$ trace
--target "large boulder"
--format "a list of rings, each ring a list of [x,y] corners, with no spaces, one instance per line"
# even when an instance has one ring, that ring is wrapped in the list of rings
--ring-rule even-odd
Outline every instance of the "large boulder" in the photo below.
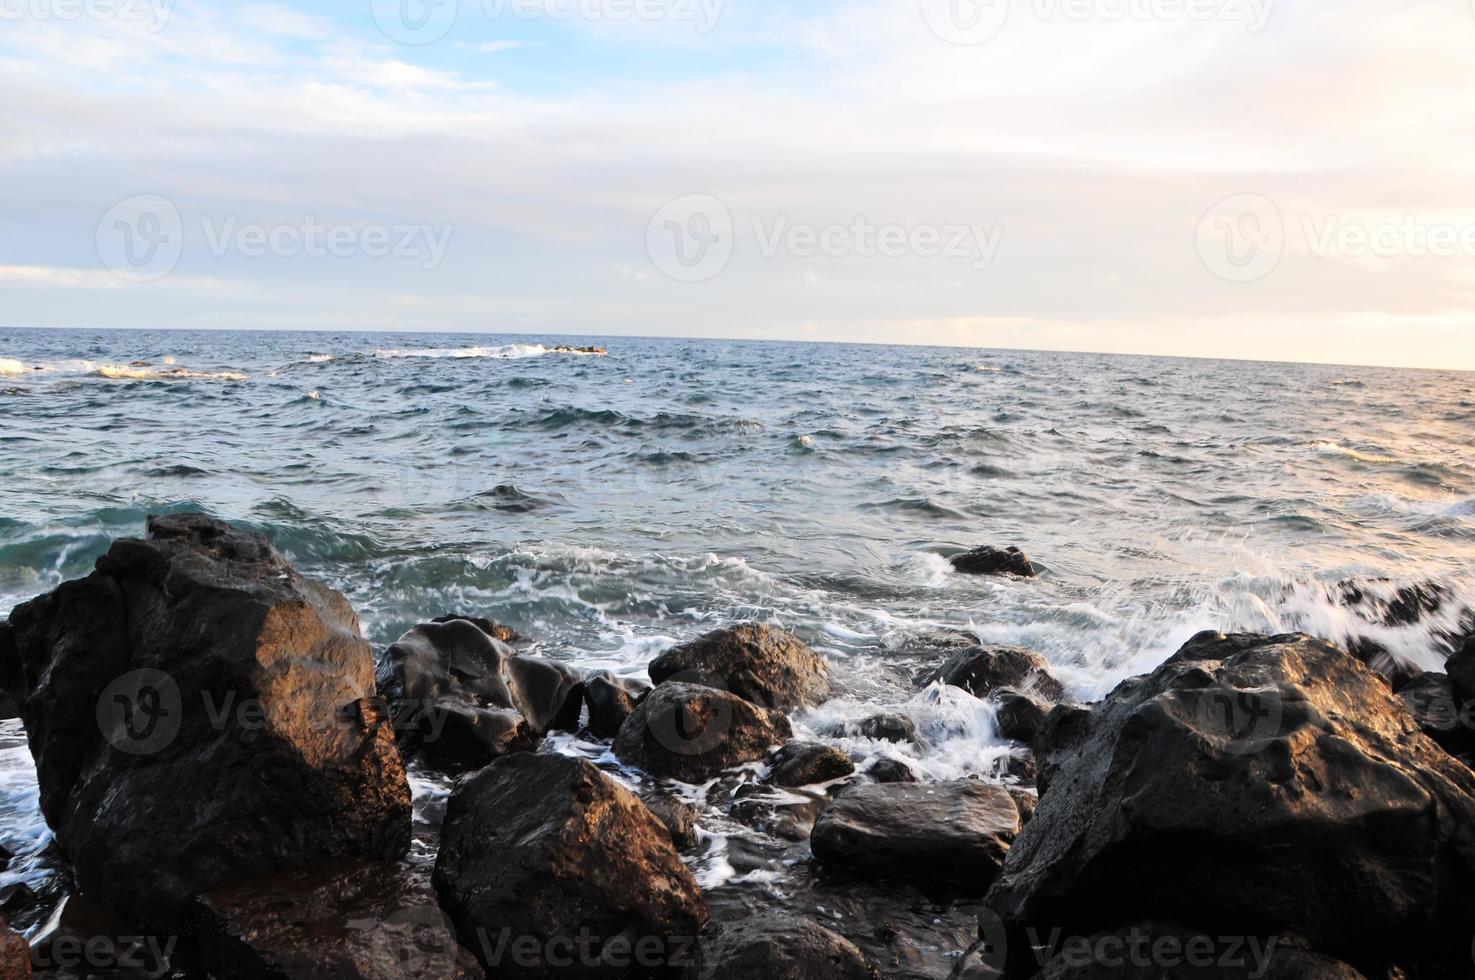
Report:
[[[815,857],[827,864],[889,878],[958,884],[983,892],[999,871],[1020,828],[1020,816],[1012,797],[1002,786],[973,779],[933,784],[899,783],[859,785],[846,790],[821,814],[812,831],[811,846]]]
[[[955,570],[963,574],[996,576],[1011,575],[1028,578],[1036,577],[1037,572],[1025,553],[1013,546],[1002,548],[991,546],[982,546],[948,559]]]
[[[1269,637],[1207,633],[1196,637],[1152,674],[1124,682],[1093,710],[1056,708],[1035,742],[1047,779],[1039,807],[1013,848],[986,901],[1011,928],[1061,928],[1066,937],[1156,918],[1211,924],[1219,934],[1297,934],[1319,950],[1367,970],[1396,964],[1416,975],[1441,976],[1454,965],[1469,967],[1469,924],[1475,917],[1475,774],[1424,736],[1402,704],[1366,666],[1329,644],[1301,635]]]
[[[598,671],[587,676],[585,680],[584,697],[588,710],[588,730],[598,738],[614,738],[629,715],[633,713],[640,698],[650,690],[650,686],[636,679],[617,676],[607,671]]]
[[[922,676],[920,684],[924,687],[937,682],[960,688],[981,699],[998,689],[1008,688],[1053,703],[1064,698],[1064,686],[1050,673],[1048,661],[1038,653],[1019,647],[1001,646],[977,646],[955,652],[938,668]]]
[[[879,974],[858,948],[848,940],[808,919],[767,914],[721,925],[702,939],[699,963],[692,964],[685,973],[687,980],[844,980],[877,980]]]
[[[615,977],[624,968],[682,964],[693,955],[695,940],[708,920],[708,910],[700,889],[674,847],[668,830],[633,793],[617,785],[586,760],[543,754],[520,754],[503,757],[459,784],[450,798],[433,880],[442,905],[454,922],[462,943],[475,952],[492,975],[500,977],[591,976],[602,967]]]
[[[468,980],[485,976],[474,955],[459,944],[452,922],[439,907],[429,880],[429,869],[384,862],[347,861],[260,878],[214,891],[203,899],[209,924],[199,940],[203,965],[219,980],[311,980],[329,977],[339,980]]]
[[[833,746],[814,742],[796,741],[785,744],[771,759],[772,766],[768,779],[771,784],[787,787],[799,787],[828,782],[848,776],[855,772],[855,765],[848,755]]]
[[[408,848],[411,814],[409,786],[383,702],[374,697],[373,657],[345,596],[298,574],[263,537],[197,514],[149,518],[147,540],[118,540],[98,562],[94,573],[14,609],[11,618],[27,691],[22,713],[39,780],[41,808],[87,895],[154,925],[167,926],[187,916],[195,896],[229,882],[342,857],[396,858]]]
[[[613,744],[616,757],[653,775],[693,783],[703,782],[732,767],[764,758],[770,748],[785,741],[792,733],[787,717],[775,711],[769,711],[731,693],[704,686],[674,682],[661,684],[645,696],[622,726]]]
[[[413,627],[389,647],[380,666],[379,691],[387,698],[395,716],[395,726],[406,744],[441,762],[478,768],[503,754],[533,749],[550,731],[577,729],[582,703],[581,678],[565,665],[517,655],[510,647],[473,620],[454,618]]]
[[[763,707],[789,710],[817,703],[829,695],[831,688],[829,669],[824,659],[792,634],[761,624],[745,624],[717,630],[668,650],[649,665],[650,678],[658,685],[673,680],[706,685],[729,691]]]

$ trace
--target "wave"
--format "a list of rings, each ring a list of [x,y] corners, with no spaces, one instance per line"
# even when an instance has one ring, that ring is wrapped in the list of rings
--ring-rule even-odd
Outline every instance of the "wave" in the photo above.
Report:
[[[1319,440],[1313,443],[1314,448],[1324,455],[1342,456],[1360,462],[1372,464],[1393,464],[1401,461],[1393,457],[1351,449],[1331,440]]]
[[[439,359],[518,359],[554,354],[565,354],[579,356],[604,356],[606,352],[602,348],[584,347],[577,348],[564,345],[550,347],[540,344],[510,344],[493,347],[477,346],[458,348],[387,349],[375,350],[374,356],[385,359],[405,359],[416,358]]]
[[[21,361],[5,358],[0,358],[0,376],[18,376],[26,373],[26,367]]]
[[[94,372],[99,377],[115,380],[149,381],[196,380],[215,380],[241,382],[248,380],[248,375],[235,371],[221,371],[217,372],[195,371],[179,367],[154,368],[150,366],[132,365],[104,365]]]

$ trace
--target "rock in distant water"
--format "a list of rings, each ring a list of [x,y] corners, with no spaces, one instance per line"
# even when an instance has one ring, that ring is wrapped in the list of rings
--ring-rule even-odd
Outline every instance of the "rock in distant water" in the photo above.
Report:
[[[701,965],[690,967],[685,974],[686,980],[876,980],[878,973],[853,943],[810,920],[769,915],[760,916],[725,924],[703,939],[700,952]]]
[[[921,683],[924,687],[938,681],[960,688],[981,699],[1000,688],[1010,688],[1053,703],[1064,697],[1064,688],[1049,671],[1049,664],[1040,654],[1022,648],[1009,646],[980,646],[955,652],[941,667],[923,676]]]
[[[779,712],[766,710],[727,691],[691,684],[670,682],[659,685],[643,698],[633,714],[623,724],[613,744],[616,757],[655,776],[691,783],[702,782],[733,766],[762,759],[772,746],[782,743],[792,734],[788,720]]]
[[[657,685],[674,680],[711,686],[733,693],[763,707],[787,710],[815,704],[829,695],[831,688],[828,666],[822,657],[793,635],[766,625],[742,624],[731,628],[716,630],[667,651],[650,664],[649,675]]]
[[[1036,571],[1029,559],[1021,550],[1013,546],[1001,549],[993,546],[982,546],[948,559],[958,573],[977,575],[1012,575],[1028,578],[1036,577]]]
[[[31,962],[29,946],[24,938],[11,929],[4,919],[0,917],[0,980],[26,980],[32,976]]]
[[[840,779],[855,772],[854,763],[846,754],[833,746],[812,742],[790,742],[782,747],[775,755],[772,769],[768,781],[776,785],[788,787],[800,787]]]
[[[1124,682],[1093,710],[1056,708],[1034,744],[1049,776],[1035,815],[1016,842],[986,902],[1013,929],[1045,926],[1084,936],[1125,921],[1169,917],[1229,934],[1299,934],[1319,951],[1363,968],[1396,964],[1411,975],[1441,976],[1470,965],[1470,924],[1475,910],[1475,774],[1423,735],[1402,704],[1372,672],[1342,650],[1301,635],[1268,637],[1206,633],[1196,637],[1152,674]]]
[[[304,980],[330,977],[336,980],[469,980],[485,976],[475,957],[458,943],[452,922],[439,907],[426,870],[385,862],[348,861],[268,877],[214,891],[203,900],[209,922],[199,942],[205,966],[219,980]]]
[[[10,617],[28,689],[22,712],[39,777],[42,809],[87,895],[153,925],[167,927],[185,917],[195,896],[229,882],[342,857],[397,858],[409,847],[411,793],[384,706],[374,695],[373,660],[349,603],[340,593],[300,576],[263,537],[198,514],[149,518],[147,540],[117,540],[89,576],[16,608]]]
[[[449,614],[432,619],[432,623],[441,624],[455,620],[464,620],[472,623],[488,635],[499,641],[510,645],[520,642],[523,638],[519,632],[511,627],[486,618],[467,615]]]
[[[600,738],[613,738],[625,720],[633,712],[638,701],[651,687],[637,680],[616,676],[607,671],[599,671],[586,677],[585,681],[584,696],[588,709],[588,727],[590,732]]]
[[[582,704],[581,680],[567,666],[517,655],[510,647],[468,619],[451,619],[442,623],[421,624],[407,632],[387,650],[380,668],[379,688],[394,712],[396,727],[409,745],[440,761],[476,768],[506,753],[533,749],[549,731],[576,729]]]
[[[812,830],[811,845],[815,857],[828,864],[875,875],[906,880],[944,882],[972,886],[981,892],[997,874],[1021,825],[1016,805],[1005,788],[975,779],[931,784],[901,783],[860,785],[846,790],[823,812]]]
[[[707,903],[673,845],[669,831],[636,796],[613,782],[589,762],[555,755],[525,753],[504,757],[459,784],[450,798],[433,880],[442,904],[455,923],[462,944],[472,948],[494,977],[596,976],[597,959],[646,968],[695,956],[695,940],[708,920]],[[611,977],[627,972],[608,967]]]

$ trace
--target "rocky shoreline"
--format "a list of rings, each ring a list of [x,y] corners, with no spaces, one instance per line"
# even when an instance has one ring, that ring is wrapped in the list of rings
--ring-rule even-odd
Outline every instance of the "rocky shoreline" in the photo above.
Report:
[[[1446,672],[1401,676],[1375,644],[1349,652],[1307,636],[1198,635],[1152,673],[1127,680],[1096,704],[1077,704],[1038,653],[945,635],[917,685],[956,688],[993,705],[999,735],[1019,744],[992,777],[926,782],[892,759],[865,769],[832,745],[795,738],[789,714],[828,699],[843,683],[823,657],[794,636],[763,624],[735,623],[669,649],[650,664],[648,685],[522,653],[517,632],[469,609],[417,626],[376,655],[344,596],[299,574],[264,538],[199,514],[150,518],[146,539],[116,541],[91,575],[17,607],[0,630],[0,711],[21,717],[39,777],[42,809],[77,889],[27,942],[0,924],[0,976],[211,976],[219,978],[642,977],[722,978],[1467,977],[1475,973],[1475,732],[1460,705],[1475,703],[1475,638],[1452,636]],[[781,895],[699,884],[690,860],[714,843],[672,784],[698,788],[709,805],[774,842],[725,854],[735,874],[781,876]],[[953,561],[962,573],[1034,575],[1034,565],[1018,550],[981,548]],[[455,780],[443,814],[415,814],[409,774],[424,770]],[[867,737],[904,743],[918,736],[905,715],[879,714],[845,723]],[[608,746],[593,760],[555,751],[565,732]],[[37,916],[40,899],[13,892],[0,903],[11,918]],[[1388,616],[1415,616],[1439,595],[1414,589]]]

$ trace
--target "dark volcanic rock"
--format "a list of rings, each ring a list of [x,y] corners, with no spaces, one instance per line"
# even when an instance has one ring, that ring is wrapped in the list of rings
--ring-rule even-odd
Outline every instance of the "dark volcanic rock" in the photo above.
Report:
[[[670,832],[636,796],[613,782],[587,761],[552,755],[518,754],[502,758],[459,784],[450,798],[433,884],[463,943],[474,950],[493,975],[503,977],[591,976],[595,958],[633,963],[639,949],[666,963],[689,954],[708,917],[706,902],[671,841]],[[567,956],[573,963],[560,969],[559,960]]]
[[[831,689],[828,666],[822,657],[794,636],[775,628],[757,624],[744,624],[711,632],[667,651],[649,665],[650,676],[657,685],[673,680],[712,686],[733,693],[763,707],[786,710],[811,705],[827,697]]]
[[[731,767],[763,758],[771,747],[786,740],[792,732],[788,720],[781,713],[768,711],[726,691],[684,683],[662,683],[647,695],[622,726],[614,742],[616,757],[653,775],[693,783],[702,782]]]
[[[32,975],[29,945],[24,938],[11,929],[4,919],[0,916],[0,980],[25,980]]]
[[[1450,656],[1445,662],[1445,671],[1453,686],[1453,693],[1457,703],[1461,705],[1475,703],[1475,637],[1463,644],[1462,649]]]
[[[486,618],[467,615],[450,614],[434,618],[431,622],[435,624],[442,624],[457,620],[464,620],[472,623],[488,635],[501,642],[509,645],[519,643],[523,638],[519,632],[511,627]]]
[[[1303,942],[1278,936],[1226,936],[1215,930],[1201,932],[1171,925],[1148,924],[1112,930],[1063,943],[1034,980],[1364,980],[1363,975],[1346,964],[1311,951]]]
[[[1449,675],[1435,672],[1426,672],[1419,675],[1400,688],[1397,695],[1407,708],[1423,731],[1447,750],[1457,755],[1475,748],[1475,731],[1471,727],[1471,710],[1457,702]]]
[[[998,872],[1020,827],[1018,809],[1005,788],[977,780],[963,780],[937,784],[870,784],[853,787],[842,793],[816,822],[810,842],[815,857],[834,866],[898,879],[958,883],[982,891]]]
[[[634,710],[639,698],[650,690],[650,686],[634,679],[619,677],[607,671],[598,671],[587,676],[585,680],[584,696],[588,709],[588,727],[590,732],[600,738],[613,738],[626,719]]]
[[[20,704],[23,698],[25,686],[13,628],[8,621],[0,621],[0,720],[18,717],[20,713]]]
[[[1020,816],[1021,826],[1027,824],[1032,817],[1038,805],[1038,795],[1027,790],[1014,787],[1009,787],[1008,791],[1018,810]]]
[[[832,746],[811,742],[790,742],[782,747],[774,756],[773,765],[768,781],[780,786],[797,787],[832,781],[853,774],[856,768],[849,756]]]
[[[1012,575],[1029,578],[1036,577],[1036,571],[1026,555],[1019,548],[1011,546],[1003,549],[991,546],[982,546],[967,552],[956,555],[949,559],[954,569],[963,574],[984,575]]]
[[[1332,596],[1354,610],[1367,621],[1390,627],[1411,625],[1440,610],[1448,596],[1448,590],[1436,581],[1397,585],[1385,579],[1367,581],[1349,580],[1338,583]]]
[[[429,871],[398,864],[367,862],[339,863],[270,876],[210,893],[203,902],[210,922],[200,941],[202,959],[213,976],[227,980],[303,980],[332,977],[336,980],[462,980],[485,976],[473,954],[459,945],[452,922],[439,907],[429,881]]]
[[[379,687],[394,712],[396,727],[408,746],[423,749],[426,754],[443,762],[476,767],[508,752],[531,750],[549,731],[576,729],[582,705],[581,679],[565,665],[517,656],[512,649],[470,620],[457,618],[441,623],[421,624],[406,633],[387,650],[380,668]]]
[[[990,696],[996,707],[995,724],[1000,737],[1027,744],[1032,742],[1050,709],[1043,701],[1012,689],[995,689]]]
[[[409,847],[411,794],[382,701],[374,697],[373,656],[343,595],[298,574],[263,537],[196,514],[150,518],[148,540],[119,540],[97,563],[96,572],[17,608],[10,616],[28,690],[22,711],[39,778],[42,809],[86,894],[155,926],[180,920],[196,895],[229,882],[342,857],[396,858]]]
[[[898,760],[887,758],[877,759],[864,773],[878,783],[917,783],[916,777],[909,766]]]
[[[941,667],[923,676],[921,683],[926,686],[939,681],[962,689],[979,698],[985,698],[996,689],[1009,688],[1053,703],[1064,697],[1064,688],[1049,671],[1049,664],[1040,654],[1022,648],[1009,646],[980,646],[954,653]]]
[[[772,915],[760,916],[722,925],[701,940],[700,966],[694,965],[684,973],[688,980],[838,980],[877,980],[878,973],[853,943],[810,920]]]
[[[673,797],[665,795],[656,795],[643,799],[648,808],[666,827],[670,833],[672,841],[679,850],[688,850],[697,846],[700,841],[696,820],[697,814],[693,807]]]
[[[1468,925],[1475,913],[1475,774],[1423,735],[1401,703],[1370,670],[1339,649],[1304,636],[1223,636],[1209,632],[1196,637],[1154,673],[1124,682],[1092,711],[1053,711],[1035,744],[1049,776],[1037,812],[1014,845],[986,901],[1012,929],[1045,926],[1084,936],[1125,921],[1164,918],[1210,923],[1219,934],[1297,934],[1320,950],[1363,968],[1396,964],[1414,975],[1441,976],[1455,965],[1470,967]]]
[[[906,716],[894,713],[881,713],[861,720],[855,727],[855,733],[862,737],[897,743],[918,743],[918,734],[915,722]]]

